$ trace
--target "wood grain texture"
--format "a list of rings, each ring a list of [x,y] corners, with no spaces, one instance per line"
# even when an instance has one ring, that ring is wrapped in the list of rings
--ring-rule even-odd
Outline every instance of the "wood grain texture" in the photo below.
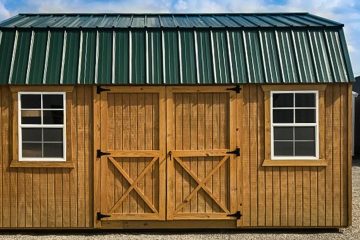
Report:
[[[188,219],[192,217],[196,219],[226,219],[231,210],[238,208],[234,205],[236,201],[235,174],[236,166],[232,157],[226,155],[226,151],[236,146],[234,134],[236,111],[236,98],[222,88],[215,89],[195,88],[174,87],[167,90],[168,106],[167,110],[168,122],[168,141],[168,149],[171,153],[168,168],[168,207],[168,215],[173,219]],[[169,205],[169,199],[175,201]]]
[[[242,220],[243,218],[242,226],[250,226],[251,216],[251,211],[250,204],[251,206],[250,181],[250,160],[251,162],[250,153],[250,146],[249,142],[250,136],[250,100],[251,90],[250,86],[244,86],[243,91],[243,102],[242,109],[243,107],[242,114],[243,114],[242,119],[242,129],[241,127],[242,132],[240,133],[242,136],[241,141],[242,145],[240,146],[242,151],[241,153],[242,169],[242,186],[243,192],[242,199],[243,215]]]
[[[352,96],[352,86],[350,83],[348,86],[347,98],[348,96],[348,106],[347,104],[348,112],[348,127],[347,136],[348,140],[347,147],[348,148],[347,153],[348,153],[347,158],[348,163],[347,166],[347,174],[346,174],[348,178],[347,181],[347,188],[348,196],[347,201],[348,199],[347,206],[347,226],[351,226],[352,224],[352,215],[353,217],[352,210],[352,154],[349,153],[352,152],[353,145],[353,134],[354,134],[351,127],[350,127],[353,123],[353,118],[352,113],[353,115],[352,106],[353,108],[352,101],[353,97]]]
[[[269,141],[265,136],[269,133],[269,94],[259,85],[243,85],[241,93],[236,95],[236,125],[238,129],[235,145],[241,147],[241,157],[236,160],[236,199],[231,201],[229,175],[230,165],[227,159],[208,179],[201,190],[193,194],[188,204],[178,212],[168,211],[177,207],[196,187],[222,159],[221,154],[230,146],[229,129],[230,107],[226,92],[219,91],[220,87],[172,87],[165,98],[165,87],[161,88],[163,96],[163,106],[167,101],[167,110],[160,110],[160,101],[148,88],[127,89],[123,94],[111,97],[111,131],[105,135],[100,134],[101,125],[100,98],[91,86],[78,86],[68,93],[71,97],[71,146],[67,146],[71,152],[72,168],[38,168],[32,165],[25,168],[10,167],[12,155],[12,143],[18,141],[12,134],[12,128],[16,121],[12,121],[14,100],[8,87],[0,86],[0,123],[2,135],[0,141],[0,228],[80,228],[130,226],[145,228],[141,221],[129,221],[132,217],[115,216],[113,222],[98,223],[93,216],[101,209],[100,177],[93,176],[93,171],[100,175],[100,161],[95,158],[96,149],[102,147],[104,136],[108,140],[111,152],[123,155],[125,160],[120,166],[134,180],[151,160],[146,157],[155,155],[154,149],[163,149],[173,150],[175,156],[181,160],[181,164],[166,156],[164,150],[160,158],[138,182],[137,189],[145,196],[145,200],[134,190],[119,208],[122,212],[137,213],[143,219],[155,219],[147,214],[164,206],[168,209],[166,216],[167,220],[182,219],[188,223],[194,220],[207,219],[195,226],[207,227],[210,220],[212,227],[223,226],[235,227],[235,223],[230,224],[220,220],[213,221],[209,219],[227,219],[225,210],[240,209],[243,215],[237,227],[344,227],[351,224],[351,153],[351,133],[349,129],[351,118],[351,88],[346,84],[330,84],[319,97],[320,149],[321,166],[294,165],[266,166],[264,159],[270,160]],[[120,173],[110,174],[109,185],[117,189],[111,193],[111,198],[116,199],[131,185]],[[159,199],[160,183],[167,184],[167,192]],[[136,151],[137,163],[130,159],[127,150]],[[142,96],[133,96],[134,91],[145,89]],[[157,219],[165,219],[165,208],[160,212]],[[162,137],[155,133],[164,128]],[[230,205],[232,201],[237,201],[237,207]],[[164,227],[165,222],[153,225]],[[159,164],[163,164],[163,171],[159,171]],[[115,87],[120,91],[124,87]]]
[[[341,224],[341,167],[341,111],[342,113],[341,106],[341,86],[337,87],[339,88],[334,88],[333,95],[333,154],[333,224],[337,225]]]
[[[13,150],[8,143],[14,139],[11,134],[14,122],[10,120],[14,110],[10,89],[7,87],[1,87],[0,107],[1,109],[1,149],[0,158],[2,183],[0,189],[0,227],[25,228],[47,228],[54,227],[61,228],[92,227],[92,204],[92,200],[89,195],[91,186],[91,179],[90,167],[92,151],[91,144],[87,143],[91,138],[91,131],[82,131],[92,125],[92,116],[90,116],[92,107],[92,87],[82,87],[67,88],[63,91],[74,91],[67,93],[72,103],[67,106],[71,108],[71,118],[68,126],[72,126],[69,132],[74,140],[72,144],[67,146],[70,153],[72,165],[70,168],[48,168],[37,168],[37,166],[27,166],[27,168],[18,168],[10,167],[11,161],[10,157]],[[87,146],[78,148],[79,143],[83,143]],[[83,186],[84,191],[79,192],[78,188]],[[78,201],[86,203],[78,205]],[[46,92],[46,86],[41,89]],[[56,91],[61,91],[61,88],[57,88]]]
[[[349,94],[348,85],[344,84],[332,84],[325,87],[321,85],[314,85],[314,89],[319,89],[319,132],[320,161],[312,165],[305,161],[292,162],[288,160],[276,162],[270,160],[270,140],[266,136],[270,136],[269,90],[276,89],[276,86],[262,86],[244,85],[242,91],[242,120],[241,137],[242,161],[241,176],[243,190],[241,195],[243,211],[243,215],[240,227],[254,226],[259,228],[265,222],[265,226],[274,227],[278,226],[285,227],[313,227],[348,226],[350,210],[349,176],[350,172],[347,149],[350,143],[348,139]],[[258,134],[258,145],[254,147],[252,139],[257,131],[251,126],[254,121],[252,106],[256,100],[258,114],[257,119],[258,131],[264,130],[263,134]],[[281,87],[280,90],[300,90],[304,86]],[[261,165],[257,167],[257,172],[251,171],[252,164],[260,161]],[[259,160],[261,149],[260,142],[265,146],[263,157]],[[264,190],[265,202],[262,202],[263,195],[261,186],[263,181],[265,186]],[[264,113],[265,120],[260,121],[261,117],[260,113]],[[265,214],[261,214],[261,210],[264,206],[265,203]],[[257,155],[251,152],[255,149],[258,151]],[[305,89],[311,89],[311,86],[305,86]],[[261,127],[262,121],[266,126]],[[257,214],[255,220],[253,214]],[[258,183],[254,184],[256,178]],[[258,92],[262,92],[262,97]],[[262,106],[259,101],[263,102]],[[258,96],[257,100],[254,96]]]
[[[132,91],[126,91],[127,88],[111,88],[111,92],[101,93],[100,104],[95,112],[101,113],[100,120],[101,150],[110,154],[97,159],[101,163],[95,165],[96,179],[96,198],[95,206],[100,206],[100,213],[112,215],[106,220],[138,220],[143,219],[164,220],[165,216],[165,129],[159,126],[165,126],[165,89],[153,88],[149,91],[137,88]],[[97,227],[101,227],[101,223],[96,223]]]
[[[3,141],[3,137],[1,135],[0,140],[0,194],[1,198],[3,195],[3,180],[4,172],[5,172],[3,168],[4,168],[3,161],[3,149],[2,145]],[[0,226],[3,226],[3,198],[2,198],[0,200]],[[3,94],[1,91],[1,87],[0,90],[0,106],[2,106],[2,98]],[[2,113],[0,109],[0,126],[2,126]],[[2,107],[0,108],[1,110],[2,108]],[[2,128],[1,129],[2,131]]]

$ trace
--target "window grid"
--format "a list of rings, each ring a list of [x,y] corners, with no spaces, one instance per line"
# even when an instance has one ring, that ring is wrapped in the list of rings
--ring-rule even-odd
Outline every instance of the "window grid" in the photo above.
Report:
[[[292,159],[311,160],[318,159],[319,150],[318,137],[318,91],[271,91],[271,99],[270,104],[271,112],[270,110],[271,118],[271,158],[275,160]],[[296,142],[315,142],[315,156],[296,156],[296,147],[295,149]],[[305,109],[303,110],[311,109],[315,109],[315,123],[296,123],[296,109]],[[296,93],[307,93],[311,94],[311,93],[315,95],[315,107],[296,107]],[[274,142],[293,142],[293,155],[285,156],[275,156],[274,151]],[[273,112],[278,109],[285,110],[293,110],[293,119],[292,123],[273,123]],[[295,140],[295,131],[296,127],[315,127],[315,140]],[[293,103],[292,107],[273,107],[273,94],[292,94],[293,98]],[[275,140],[274,131],[274,127],[292,127],[292,140]]]
[[[18,129],[19,151],[19,161],[66,161],[66,103],[65,92],[18,92],[18,121],[19,125]],[[43,95],[62,95],[63,101],[63,108],[43,108]],[[47,143],[56,144],[62,143],[63,147],[63,158],[55,157],[44,157],[44,144],[49,144]],[[23,157],[22,144],[25,143],[32,144],[37,144],[41,143],[41,157]],[[22,132],[23,128],[37,128],[42,129],[41,134],[41,141],[22,141]],[[40,108],[22,108],[21,95],[40,95]],[[44,111],[62,111],[63,115],[62,124],[44,124]],[[22,111],[40,111],[40,124],[28,124],[22,123]],[[52,128],[62,129],[62,141],[44,141],[44,129],[50,129]]]

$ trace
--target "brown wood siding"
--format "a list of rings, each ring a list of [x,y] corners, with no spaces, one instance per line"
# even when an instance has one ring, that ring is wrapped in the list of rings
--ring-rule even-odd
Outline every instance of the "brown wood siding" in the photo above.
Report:
[[[270,144],[264,134],[271,134],[265,129],[266,103],[261,85],[243,85],[240,94],[236,94],[236,118],[237,130],[236,145],[241,148],[241,157],[235,158],[237,173],[230,176],[237,179],[237,207],[243,215],[238,223],[238,227],[335,227],[346,226],[351,223],[351,160],[351,139],[349,131],[351,112],[351,88],[348,84],[329,84],[326,88],[320,118],[324,124],[320,129],[323,133],[322,153],[327,166],[263,166],[266,145]],[[93,196],[100,198],[99,183],[93,189],[93,165],[94,151],[100,147],[101,138],[99,97],[91,86],[83,86],[75,87],[72,93],[71,126],[71,154],[74,168],[10,168],[12,157],[12,102],[10,88],[3,85],[0,89],[0,199],[0,228],[92,228],[95,222],[100,227],[134,227],[144,228],[142,221],[109,221],[99,225],[94,218]],[[176,135],[168,132],[167,147],[169,151],[169,142],[173,140],[173,156],[183,159],[184,166],[194,171],[201,180],[206,176],[206,172],[197,170],[202,167],[210,170],[220,160],[205,156],[200,154],[206,146],[212,144],[209,151],[219,148],[233,148],[225,137],[229,127],[222,123],[222,116],[235,116],[229,113],[222,93],[189,94],[180,92],[174,94],[173,102],[164,111],[156,110],[163,114],[173,113],[173,120],[163,124],[159,124],[158,128],[166,130],[171,124]],[[206,220],[202,222],[201,217],[211,216],[226,219],[223,215],[217,215],[220,209],[202,190],[195,194],[193,199],[176,214],[184,214],[185,223],[191,223],[195,218],[199,227],[235,227],[234,220]],[[177,164],[174,168],[174,187],[180,179],[184,184],[174,189],[173,195],[168,194],[167,204],[159,202],[153,197],[159,194],[154,192],[148,187],[155,184],[148,175],[138,185],[156,206],[161,205],[169,209],[168,201],[182,203],[184,193],[190,194],[196,184],[194,179],[182,169]],[[229,209],[229,202],[236,194],[226,194],[230,183],[223,184],[231,168],[227,164],[220,168],[206,185],[216,197],[219,203]],[[146,142],[138,148],[152,149],[147,144],[158,147],[160,139],[154,138],[147,131],[155,120],[153,116],[148,118],[148,112],[153,112],[152,107],[145,104],[137,104],[138,117],[146,119],[145,125],[138,129],[142,134],[136,134]],[[118,127],[118,123],[114,120],[113,125],[109,125],[108,141],[115,150],[123,139],[115,140],[116,135],[131,134],[132,124],[136,121],[125,124],[124,129]],[[123,101],[110,93],[109,118],[124,121],[124,110],[112,105],[112,101]],[[113,193],[119,195],[127,185],[121,188],[126,180],[114,181],[114,186],[120,186],[120,192]],[[124,212],[131,212],[131,200],[120,206]],[[199,156],[182,156],[184,151],[199,151]],[[145,103],[155,101],[149,94],[139,99]],[[208,143],[201,132],[213,135],[214,141]],[[137,211],[147,213],[146,204],[141,204]],[[158,226],[156,221],[148,221],[146,227]],[[98,107],[93,114],[93,103],[96,99]],[[148,162],[139,162],[140,170]],[[96,172],[95,178],[98,183],[101,176]],[[177,221],[167,221],[169,227]],[[211,105],[211,114],[209,114],[207,105]],[[92,119],[97,119],[95,129]],[[100,205],[96,205],[96,212],[100,210]],[[129,88],[126,94],[132,94]],[[231,207],[231,213],[236,210]],[[208,89],[212,87],[198,87]]]
[[[28,227],[38,228],[42,227],[53,228],[68,228],[73,227],[77,228],[92,227],[92,211],[93,207],[90,198],[92,195],[92,133],[92,88],[82,86],[74,88],[72,95],[71,123],[72,129],[72,145],[70,151],[72,151],[72,159],[75,168],[9,168],[12,152],[10,143],[12,138],[11,133],[12,122],[11,117],[12,102],[9,87],[4,86],[0,88],[0,110],[1,114],[0,123],[1,128],[0,151],[0,227],[7,228],[23,228]]]
[[[351,220],[347,218],[350,210],[348,188],[352,185],[348,185],[349,165],[348,160],[349,156],[347,151],[349,142],[348,133],[348,113],[351,109],[351,104],[348,97],[351,91],[347,84],[335,84],[326,86],[325,95],[325,106],[319,106],[325,108],[325,116],[319,116],[320,121],[324,117],[325,129],[319,131],[325,131],[323,148],[327,166],[305,167],[263,167],[262,162],[265,157],[264,152],[265,141],[264,136],[264,98],[261,86],[251,85],[243,86],[242,95],[242,112],[239,136],[241,148],[241,175],[238,181],[242,181],[242,201],[240,201],[240,208],[243,214],[241,227],[315,227],[338,226],[347,226]]]

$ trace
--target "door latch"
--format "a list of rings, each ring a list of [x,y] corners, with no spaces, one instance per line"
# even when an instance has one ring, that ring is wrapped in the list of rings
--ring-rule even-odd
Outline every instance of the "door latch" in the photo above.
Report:
[[[240,156],[240,148],[236,148],[235,150],[226,152],[228,154],[235,154],[236,156]]]
[[[99,148],[97,151],[97,158],[100,158],[105,155],[110,155],[110,153],[106,152],[102,152]]]
[[[99,94],[102,92],[106,91],[110,91],[110,89],[102,88],[101,86],[97,86],[97,90],[96,90],[98,95]]]
[[[232,88],[228,88],[225,90],[229,90],[237,92],[235,93],[240,93],[241,88],[240,85],[236,85],[236,86]]]
[[[240,211],[238,211],[232,214],[229,214],[226,216],[231,217],[236,217],[237,221],[238,220],[240,219],[242,215]]]
[[[103,218],[111,217],[111,215],[102,214],[101,212],[97,212],[97,220],[99,220],[99,221]]]

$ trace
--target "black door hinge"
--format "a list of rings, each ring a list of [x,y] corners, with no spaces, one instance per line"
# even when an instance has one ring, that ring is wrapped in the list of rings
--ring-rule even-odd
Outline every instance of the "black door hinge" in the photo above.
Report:
[[[235,154],[236,156],[240,156],[240,148],[236,148],[235,150],[226,152],[228,154]]]
[[[101,212],[97,212],[97,220],[99,220],[99,221],[103,218],[112,217],[110,215],[102,214]]]
[[[101,94],[99,93],[106,91],[110,91],[110,89],[102,88],[101,86],[97,86],[97,94]]]
[[[226,216],[231,217],[236,217],[237,221],[238,220],[240,219],[242,215],[240,211],[238,211],[232,214],[229,214]]]
[[[240,85],[236,85],[236,86],[232,88],[228,88],[225,90],[229,90],[237,92],[235,93],[240,93],[241,88]]]
[[[101,156],[108,155],[110,155],[110,153],[104,152],[102,152],[99,148],[97,151],[97,158],[101,158]]]

